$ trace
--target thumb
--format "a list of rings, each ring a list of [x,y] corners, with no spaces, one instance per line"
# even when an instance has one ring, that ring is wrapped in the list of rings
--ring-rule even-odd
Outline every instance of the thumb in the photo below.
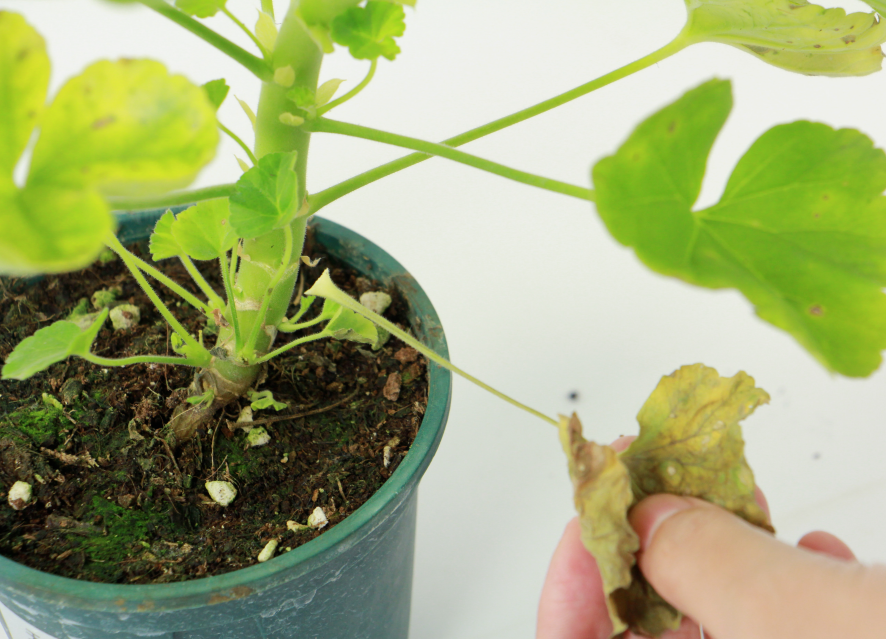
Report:
[[[831,639],[835,637],[872,638],[881,634],[886,622],[886,569],[836,559],[787,545],[723,509],[701,500],[671,495],[656,495],[641,502],[631,512],[631,522],[642,540],[637,562],[645,577],[667,601],[699,623],[713,635],[722,639],[783,639],[788,636],[807,639]]]

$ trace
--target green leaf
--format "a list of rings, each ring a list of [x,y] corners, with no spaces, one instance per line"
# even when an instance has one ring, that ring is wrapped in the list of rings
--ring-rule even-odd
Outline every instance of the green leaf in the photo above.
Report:
[[[366,318],[346,308],[331,300],[326,299],[320,316],[332,316],[322,331],[329,334],[333,339],[354,341],[359,343],[376,344],[379,340],[379,335],[375,324]]]
[[[715,370],[698,364],[681,368],[670,375],[663,377],[638,414],[640,433],[627,450],[618,454],[610,447],[584,441],[578,416],[560,417],[560,439],[567,456],[582,533],[582,542],[598,563],[614,636],[627,628],[640,635],[656,637],[679,627],[682,615],[657,594],[636,566],[634,555],[640,543],[626,516],[631,507],[650,494],[668,493],[699,498],[725,508],[758,527],[774,532],[765,513],[756,502],[754,476],[744,457],[744,444],[739,423],[770,398],[766,392],[754,386],[754,380],[742,372],[731,378],[721,378]]]
[[[347,47],[354,58],[372,60],[382,56],[392,61],[401,50],[393,38],[402,36],[405,30],[405,13],[401,5],[376,0],[370,0],[365,7],[353,7],[334,19],[331,24],[331,36],[334,42]]]
[[[176,219],[171,210],[167,210],[158,220],[152,233],[149,239],[149,249],[154,261],[175,257],[185,254],[184,250],[178,243],[172,233],[172,226]]]
[[[284,403],[276,401],[273,396],[272,391],[268,390],[260,391],[256,391],[251,388],[248,392],[248,397],[251,402],[250,407],[254,410],[260,410],[270,408],[274,408],[274,410],[279,411],[287,407],[288,406]]]
[[[58,362],[62,361],[72,355],[85,356],[89,354],[92,345],[108,315],[108,309],[104,309],[92,325],[82,330],[76,323],[65,320],[61,320],[39,330],[33,335],[23,340],[7,358],[2,370],[2,378],[24,380]]]
[[[63,86],[42,119],[40,136],[35,146],[28,183],[37,185],[56,184],[73,188],[96,187],[105,195],[144,195],[161,193],[188,185],[200,169],[213,158],[218,141],[218,133],[214,107],[204,90],[179,75],[169,75],[161,63],[142,60],[121,60],[116,62],[102,61],[95,63]]]
[[[0,175],[11,175],[44,109],[50,73],[50,63],[43,38],[18,14],[0,10],[0,115]]]
[[[214,16],[219,11],[225,7],[226,0],[175,0],[175,6],[180,10],[190,16],[201,18],[206,18]]]
[[[886,1],[882,0],[861,0],[870,6],[878,12],[881,16],[886,14]]]
[[[257,237],[289,223],[298,212],[299,206],[297,199],[298,184],[294,168],[297,152],[267,154],[260,159],[257,164],[241,176],[236,185],[236,192],[230,196],[230,221],[233,228],[239,236],[245,239]]]
[[[201,85],[206,93],[211,104],[215,107],[216,111],[223,103],[228,94],[230,88],[224,79],[217,79]]]
[[[115,221],[104,199],[94,190],[70,190],[50,185],[34,188],[16,189],[9,178],[0,178],[0,272],[9,275],[18,276],[69,271],[88,266],[103,250],[105,237],[115,228]]]
[[[202,201],[180,213],[171,225],[171,233],[177,244],[192,258],[198,260],[210,260],[219,258],[234,247],[239,239],[229,223],[230,211],[227,197]]]
[[[307,109],[316,106],[317,100],[314,91],[313,91],[307,87],[298,86],[291,89],[286,92],[286,97],[293,102],[301,109]]]
[[[829,9],[800,0],[686,0],[688,19],[683,34],[691,42],[709,41],[729,44],[751,53],[769,63],[791,71],[812,75],[840,76],[868,74],[880,70],[883,56],[879,46],[886,41],[886,23],[879,21],[874,13],[853,13],[848,15],[840,8]]]
[[[693,212],[710,148],[731,107],[728,82],[712,81],[694,90],[642,123],[616,154],[600,161],[593,169],[598,211],[616,240],[634,248],[639,258],[654,270],[707,288],[737,288],[752,302],[759,317],[787,331],[828,368],[848,376],[867,376],[879,366],[886,343],[886,298],[881,291],[886,284],[886,200],[880,195],[886,187],[886,155],[856,130],[835,130],[821,124],[801,122],[775,127],[758,139],[736,166],[719,204]]]

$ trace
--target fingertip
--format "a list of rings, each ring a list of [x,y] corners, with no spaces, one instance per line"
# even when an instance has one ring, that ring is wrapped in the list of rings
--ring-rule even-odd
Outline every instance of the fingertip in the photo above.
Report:
[[[611,627],[599,572],[596,562],[582,544],[580,525],[577,516],[568,523],[553,555],[543,587],[539,606],[536,639],[608,639]]]
[[[822,531],[813,531],[803,536],[796,546],[835,558],[848,561],[858,561],[852,550],[841,540],[837,537],[829,533]]]
[[[663,522],[678,512],[692,508],[702,503],[693,499],[670,494],[657,494],[646,498],[632,508],[629,514],[629,521],[640,539],[641,551],[646,549],[650,545],[655,533]]]

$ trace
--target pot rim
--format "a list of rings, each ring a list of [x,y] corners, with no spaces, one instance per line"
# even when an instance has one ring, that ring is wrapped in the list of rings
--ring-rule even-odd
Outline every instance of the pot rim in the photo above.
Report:
[[[423,475],[440,442],[448,416],[452,392],[451,373],[430,361],[428,365],[429,381],[427,409],[409,452],[379,490],[345,520],[318,537],[269,561],[224,574],[174,583],[141,585],[100,583],[77,580],[39,571],[0,556],[0,584],[9,583],[28,599],[38,591],[47,597],[78,600],[94,610],[106,608],[120,611],[125,602],[141,599],[153,601],[200,598],[226,591],[235,598],[256,592],[255,584],[286,581],[284,573],[322,561],[327,556],[332,556],[360,532],[371,533],[373,520],[384,510],[396,502],[399,494]],[[320,236],[333,234],[350,253],[357,247],[375,266],[373,278],[397,282],[409,300],[410,312],[423,317],[423,330],[429,330],[434,350],[448,358],[448,346],[438,316],[425,292],[400,263],[373,242],[337,223],[316,216],[311,220]],[[150,228],[166,208],[118,214],[118,219],[128,227],[118,232],[123,242],[136,240],[140,230]],[[235,594],[245,587],[249,592],[242,595]],[[175,213],[187,207],[172,207]]]

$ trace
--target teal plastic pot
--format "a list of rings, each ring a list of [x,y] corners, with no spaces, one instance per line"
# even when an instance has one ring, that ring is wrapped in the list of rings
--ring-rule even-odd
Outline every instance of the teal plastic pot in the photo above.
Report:
[[[438,447],[448,415],[451,395],[451,375],[431,362],[429,366],[430,389],[427,409],[412,448],[380,490],[344,521],[312,541],[267,562],[224,575],[180,583],[157,585],[117,585],[82,582],[43,573],[0,557],[0,613],[4,630],[13,639],[122,639],[142,637],[177,639],[396,639],[408,636],[413,564],[418,483]],[[447,344],[436,312],[420,286],[398,262],[373,243],[333,222],[316,218],[316,238],[333,255],[368,277],[396,286],[408,301],[410,326],[422,342],[446,356]],[[124,242],[146,239],[161,211],[147,211],[122,217],[120,236]]]

